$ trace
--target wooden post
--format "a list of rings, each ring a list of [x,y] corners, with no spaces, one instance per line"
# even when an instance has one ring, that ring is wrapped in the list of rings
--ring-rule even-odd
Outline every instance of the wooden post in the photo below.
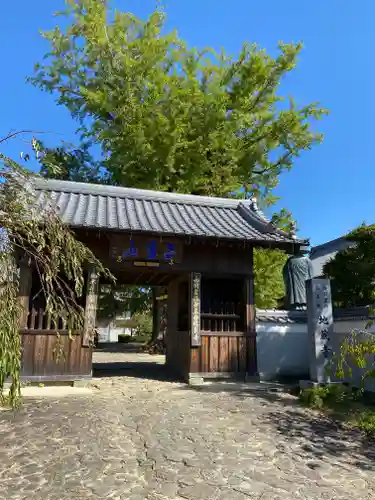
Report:
[[[82,341],[82,345],[87,347],[93,344],[94,338],[94,334],[96,318],[96,314],[98,295],[98,276],[95,269],[92,267],[90,267],[88,272],[86,292],[86,300],[84,322],[84,328]]]
[[[29,304],[32,282],[32,270],[27,260],[21,259],[19,266],[19,286],[18,299],[22,309],[20,317],[20,329],[26,329],[27,325],[29,310]]]
[[[255,312],[254,283],[254,279],[251,275],[245,278],[245,325],[246,347],[247,352],[246,357],[246,377],[257,377],[257,356],[256,335]]]

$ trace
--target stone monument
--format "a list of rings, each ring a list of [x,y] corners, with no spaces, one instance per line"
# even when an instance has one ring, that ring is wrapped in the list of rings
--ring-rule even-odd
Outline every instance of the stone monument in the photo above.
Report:
[[[333,353],[332,348],[332,341],[334,326],[330,279],[312,279],[307,282],[308,314],[308,332],[310,359],[310,381],[313,383],[322,384],[331,382],[330,377],[327,371],[327,366],[332,358]]]

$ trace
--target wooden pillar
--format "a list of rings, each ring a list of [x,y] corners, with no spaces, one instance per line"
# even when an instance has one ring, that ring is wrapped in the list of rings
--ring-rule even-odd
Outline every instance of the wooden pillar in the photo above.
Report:
[[[166,303],[167,287],[158,286],[152,288],[152,299],[153,307],[152,311],[153,315],[152,338],[152,341],[155,342],[158,340],[164,340],[164,325],[162,325],[162,320],[166,318],[164,318],[164,310]]]
[[[22,259],[19,264],[19,286],[18,299],[21,307],[20,322],[20,329],[26,329],[27,325],[29,310],[29,304],[32,282],[32,269],[27,259]]]
[[[255,377],[258,375],[257,364],[256,329],[255,318],[255,309],[254,286],[254,280],[253,276],[247,276],[245,279],[245,319],[246,353],[246,372],[247,377]]]
[[[155,341],[158,339],[160,330],[160,309],[159,304],[157,299],[158,297],[158,287],[153,287],[152,290],[152,340]]]
[[[88,347],[93,344],[94,338],[94,334],[96,319],[96,315],[98,296],[98,286],[99,282],[98,275],[94,267],[90,267],[88,271],[86,291],[86,300],[84,320],[84,328],[82,342],[83,346]]]

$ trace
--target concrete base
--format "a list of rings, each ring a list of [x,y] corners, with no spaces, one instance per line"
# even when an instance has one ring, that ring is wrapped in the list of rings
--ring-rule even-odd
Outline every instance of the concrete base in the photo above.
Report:
[[[83,380],[76,380],[72,382],[72,387],[79,388],[86,388],[90,386],[90,380],[86,380],[82,379]]]
[[[256,383],[260,383],[261,380],[259,374],[253,375],[251,375],[247,373],[245,375],[245,382]]]
[[[199,386],[204,384],[204,379],[200,374],[190,373],[188,375],[188,384],[191,386]]]
[[[51,386],[43,387],[32,386],[28,387],[21,387],[21,396],[26,398],[29,397],[35,398],[44,397],[59,398],[69,396],[86,396],[92,394],[92,389],[86,388],[80,388],[65,386]],[[9,389],[4,390],[4,395],[8,395]]]
[[[333,385],[342,384],[342,382],[329,382],[321,383],[310,380],[300,380],[299,382],[299,386],[301,390],[314,388],[323,387],[327,385]]]

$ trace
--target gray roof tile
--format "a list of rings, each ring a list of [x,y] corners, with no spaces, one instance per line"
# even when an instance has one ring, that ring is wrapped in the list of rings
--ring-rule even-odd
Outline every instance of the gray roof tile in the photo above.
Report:
[[[296,243],[307,244],[307,240],[293,240],[287,233],[271,227],[268,220],[252,208],[250,201],[178,194],[91,184],[41,179],[34,180],[34,189],[39,203],[44,207],[50,200],[57,206],[58,211],[64,222],[73,227],[80,227],[169,234],[178,235],[213,237],[223,239],[235,239],[264,242]]]

